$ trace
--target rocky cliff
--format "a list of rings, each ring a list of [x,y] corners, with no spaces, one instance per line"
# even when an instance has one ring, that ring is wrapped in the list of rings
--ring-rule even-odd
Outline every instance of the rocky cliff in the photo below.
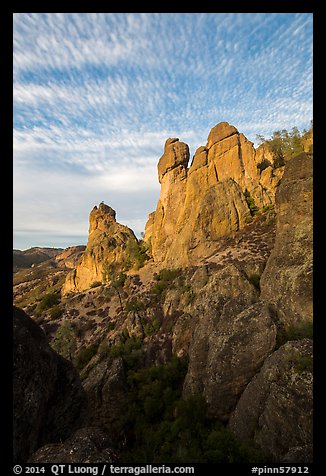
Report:
[[[270,147],[263,145],[257,149],[233,126],[220,122],[209,134],[207,144],[197,150],[189,168],[189,147],[175,138],[168,139],[158,166],[159,180],[162,187],[157,209],[149,216],[145,239],[152,242],[153,258],[125,274],[120,273],[128,256],[128,243],[139,245],[131,230],[117,223],[112,209],[102,203],[91,212],[88,245],[76,268],[66,280],[59,305],[60,314],[40,309],[43,328],[51,342],[69,322],[71,340],[76,350],[73,357],[80,374],[89,403],[88,420],[92,427],[74,432],[64,443],[46,445],[31,457],[32,462],[93,461],[112,461],[117,451],[122,462],[248,462],[309,463],[312,459],[312,156],[304,153],[286,161],[285,166],[274,168]],[[121,277],[114,282],[102,277],[109,269]]]
[[[271,455],[276,460],[297,462],[312,461],[312,413],[313,409],[312,380],[312,340],[304,339],[300,341],[288,342],[266,359],[262,368],[245,389],[228,424],[232,430],[240,439],[254,441],[261,447],[266,455]]]
[[[279,319],[287,326],[311,320],[313,311],[312,305],[313,251],[313,160],[310,154],[303,153],[287,162],[284,175],[276,194],[276,239],[274,247],[261,278],[262,299],[275,305],[278,310]]]
[[[82,425],[86,419],[87,399],[77,372],[70,363],[54,352],[50,347],[43,331],[21,310],[14,307],[13,321],[14,351],[13,367],[14,373],[13,389],[14,399],[13,445],[14,453],[14,461],[20,463],[25,462],[30,455],[43,444],[58,442],[68,437],[71,433]]]
[[[161,191],[156,211],[150,215],[146,228],[145,240],[151,240],[153,260],[171,266],[182,266],[196,263],[196,260],[209,256],[218,239],[242,228],[251,220],[250,203],[260,209],[274,203],[275,188],[277,187],[283,172],[269,167],[261,172],[259,165],[265,158],[263,148],[258,155],[251,142],[233,126],[226,122],[222,122],[213,127],[208,136],[207,144],[198,148],[189,167],[189,147],[177,138],[167,139],[163,154],[158,163],[158,172]]]
[[[127,244],[130,240],[137,243],[137,239],[132,230],[116,221],[116,212],[110,207],[102,203],[98,206],[94,207],[90,214],[89,221],[89,235],[86,249],[76,267],[67,277],[62,290],[63,294],[79,291],[89,288],[94,282],[101,282],[107,278],[109,278],[109,274],[119,269],[126,258],[126,248]]]

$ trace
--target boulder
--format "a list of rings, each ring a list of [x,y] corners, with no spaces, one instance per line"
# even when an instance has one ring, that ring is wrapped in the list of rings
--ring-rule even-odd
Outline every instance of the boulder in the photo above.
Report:
[[[229,428],[241,441],[252,442],[259,446],[264,453],[278,462],[283,461],[289,463],[312,463],[312,415],[313,411],[312,392],[312,340],[304,339],[300,341],[289,341],[267,358],[260,372],[253,378],[244,391],[230,419]]]
[[[164,153],[160,159],[158,164],[158,168],[159,182],[161,183],[164,176],[167,172],[179,166],[186,168],[188,164],[189,158],[189,149],[188,145],[182,142],[179,142],[179,139],[174,138],[172,139],[167,139],[165,144]]]
[[[225,422],[233,411],[241,394],[250,380],[258,371],[266,358],[274,350],[276,339],[276,330],[267,308],[260,303],[256,303],[238,314],[232,307],[230,303],[227,311],[222,313],[219,317],[215,315],[207,316],[200,322],[194,333],[191,346],[189,350],[189,367],[185,381],[183,395],[186,399],[192,395],[204,395],[207,403],[209,415]]]
[[[59,443],[46,445],[37,450],[29,459],[27,463],[51,463],[53,464],[76,463],[80,464],[85,463],[115,463],[117,460],[117,454],[112,448],[112,441],[108,437],[101,429],[94,427],[85,427],[77,431],[63,443]]]
[[[206,165],[207,165],[207,160],[208,150],[205,146],[200,146],[196,151],[194,155],[192,163],[189,169],[189,174],[198,169]]]
[[[238,130],[227,122],[221,122],[212,128],[209,134],[207,141],[207,148],[211,148],[213,144],[231,136],[238,133]]]
[[[229,265],[212,275],[200,294],[196,299],[196,307],[193,312],[194,319],[181,320],[181,331],[188,336],[190,331],[186,329],[186,323],[193,327],[189,352],[189,365],[184,384],[183,393],[184,399],[194,395],[203,395],[207,402],[210,416],[226,421],[233,410],[246,385],[258,371],[266,358],[274,350],[276,338],[276,329],[267,308],[263,303],[257,302],[258,294],[254,287],[242,273],[233,265]],[[174,336],[175,348],[183,350],[179,343],[180,339]]]

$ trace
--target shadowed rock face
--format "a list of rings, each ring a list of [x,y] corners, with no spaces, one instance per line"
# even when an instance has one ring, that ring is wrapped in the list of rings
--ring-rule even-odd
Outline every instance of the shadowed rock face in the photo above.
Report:
[[[253,441],[268,455],[279,461],[283,459],[289,463],[306,462],[312,462],[312,357],[312,341],[308,339],[288,342],[267,358],[261,370],[251,381],[243,393],[229,422],[229,426],[233,433],[242,441]]]
[[[111,448],[111,442],[107,435],[100,429],[96,427],[88,427],[78,430],[63,443],[50,444],[43,447],[36,451],[28,461],[30,463],[90,463],[112,463],[116,461],[117,456]]]
[[[103,282],[104,265],[119,266],[126,258],[125,250],[129,239],[137,243],[137,239],[132,230],[127,227],[116,222],[116,212],[110,207],[102,203],[98,206],[94,207],[90,214],[89,221],[89,235],[86,249],[76,267],[73,271],[68,274],[62,292],[64,294],[81,291],[87,289],[96,281]]]
[[[275,244],[261,279],[261,298],[267,302],[274,304],[278,310],[279,317],[285,326],[312,319],[312,282],[313,260],[313,178],[312,174],[313,170],[312,156],[304,153],[286,162],[284,176],[276,194],[276,235]]]
[[[77,372],[70,363],[58,355],[51,349],[43,332],[23,311],[14,307],[13,323],[14,337],[14,377],[13,384],[14,406],[14,461],[19,463],[25,462],[32,453],[43,444],[57,442],[66,438],[75,430],[82,425],[86,415],[87,399]]]
[[[114,436],[116,442],[120,438],[126,412],[127,402],[127,391],[126,378],[122,359],[118,358],[112,361],[106,361],[101,363],[91,370],[87,378],[82,382],[89,399],[90,407],[89,421],[94,424],[103,428],[110,434]]]
[[[227,236],[244,227],[252,219],[244,192],[250,193],[256,204],[260,208],[273,203],[276,188],[281,175],[280,171],[275,174],[272,168],[264,176],[262,185],[260,171],[257,166],[256,153],[252,143],[232,125],[222,122],[214,127],[209,134],[207,144],[197,149],[190,167],[188,169],[189,153],[188,146],[175,138],[166,140],[164,153],[158,164],[158,172],[161,191],[155,214],[151,214],[146,228],[145,241],[151,239],[153,259],[168,266],[187,266],[193,264],[197,259],[206,257],[212,244],[221,237]],[[262,160],[263,152],[258,159]]]
[[[192,341],[189,350],[189,366],[184,385],[183,395],[186,399],[192,395],[204,395],[208,405],[210,415],[223,421],[227,421],[245,387],[260,368],[268,355],[273,351],[275,344],[276,330],[267,310],[261,303],[254,304],[241,311],[242,303],[233,299],[224,304],[221,315],[212,312],[203,315],[195,329]]]

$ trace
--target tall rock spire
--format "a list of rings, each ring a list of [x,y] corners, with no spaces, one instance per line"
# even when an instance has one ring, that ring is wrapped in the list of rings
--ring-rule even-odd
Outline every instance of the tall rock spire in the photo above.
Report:
[[[279,181],[279,176],[275,177],[273,168],[264,174],[264,186],[261,182],[261,172],[257,166],[256,151],[252,143],[232,125],[222,122],[212,128],[208,136],[206,146],[202,146],[197,149],[189,168],[187,168],[189,160],[189,149],[187,145],[176,138],[167,139],[162,157],[159,159],[158,168],[159,181],[161,185],[161,192],[155,213],[150,215],[146,228],[145,240],[151,238],[153,259],[171,266],[194,264],[197,259],[208,256],[216,240],[244,227],[251,217],[247,201],[248,193],[259,209],[274,202],[274,190]]]
[[[68,274],[63,289],[63,294],[70,292],[81,291],[90,287],[92,283],[97,281],[102,282],[108,266],[119,270],[126,257],[126,247],[129,240],[138,242],[132,230],[116,221],[116,212],[110,207],[102,202],[99,206],[95,206],[90,214],[89,221],[89,235],[86,249],[79,261],[76,268]]]

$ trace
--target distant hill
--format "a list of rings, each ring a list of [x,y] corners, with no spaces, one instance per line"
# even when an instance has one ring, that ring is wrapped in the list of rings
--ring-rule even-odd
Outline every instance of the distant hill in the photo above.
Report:
[[[20,269],[26,268],[30,268],[34,264],[38,264],[49,259],[53,258],[64,250],[61,248],[49,248],[37,247],[33,247],[24,251],[15,249],[13,251],[13,267],[14,273]]]

